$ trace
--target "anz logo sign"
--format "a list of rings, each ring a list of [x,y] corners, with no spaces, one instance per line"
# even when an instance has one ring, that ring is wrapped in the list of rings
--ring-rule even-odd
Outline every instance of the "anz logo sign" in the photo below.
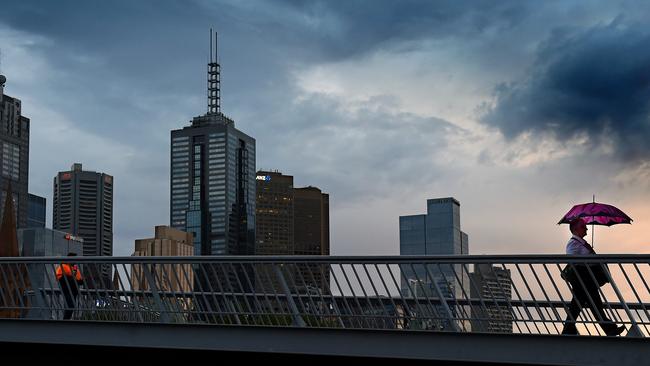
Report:
[[[256,180],[266,181],[270,181],[271,180],[271,176],[267,175],[257,175],[256,178]]]

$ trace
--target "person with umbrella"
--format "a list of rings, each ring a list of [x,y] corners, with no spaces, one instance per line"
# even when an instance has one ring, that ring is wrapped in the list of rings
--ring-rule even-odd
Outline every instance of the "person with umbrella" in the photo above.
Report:
[[[603,303],[600,297],[599,288],[609,282],[609,271],[601,264],[583,264],[569,263],[562,272],[562,277],[571,284],[573,295],[564,325],[562,334],[578,335],[578,331],[575,322],[584,307],[588,307],[597,318],[600,326],[607,336],[618,336],[627,328],[623,326],[617,326],[605,313]],[[583,238],[587,235],[587,223],[609,226],[620,223],[631,223],[632,219],[614,206],[607,205],[594,202],[575,206],[562,218],[558,224],[568,223],[572,236],[566,245],[566,255],[596,255],[595,249]]]

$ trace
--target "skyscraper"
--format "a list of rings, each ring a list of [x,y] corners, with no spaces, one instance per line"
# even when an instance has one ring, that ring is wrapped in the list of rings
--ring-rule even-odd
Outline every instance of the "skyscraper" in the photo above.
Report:
[[[206,114],[192,118],[190,125],[180,129],[171,131],[171,150],[170,221],[172,227],[182,231],[194,233],[194,254],[199,255],[244,255],[253,254],[255,237],[255,139],[236,129],[234,121],[220,112],[220,66],[217,61],[216,52],[212,55],[212,31],[210,32],[211,58],[208,67],[208,110]]]
[[[263,171],[258,171],[256,178],[257,201],[256,212],[256,242],[255,255],[329,255],[329,196],[316,187],[293,188],[293,177],[279,172]],[[311,264],[293,264],[289,274],[292,287],[300,288],[304,287],[306,291],[318,289],[324,292],[328,291],[329,275],[324,266]],[[274,281],[264,281],[264,287],[269,283],[275,285]],[[257,277],[267,278],[263,275]]]
[[[16,205],[16,223],[19,228],[27,227],[28,197],[29,150],[30,120],[21,114],[21,101],[8,95],[4,94],[4,87],[7,79],[4,75],[0,75],[0,145],[0,190],[0,210],[4,209],[5,192],[8,182],[12,183],[13,198]],[[0,217],[4,213],[0,212]]]
[[[329,255],[329,195],[322,192],[319,188],[311,186],[300,188],[293,188],[293,176],[285,175],[279,172],[263,171],[258,171],[256,178],[257,201],[256,212],[256,243],[255,254],[262,255]]]
[[[257,194],[256,211],[256,238],[255,255],[294,255],[294,198],[293,177],[279,172],[258,171],[256,178],[256,190]]]
[[[432,199],[427,200],[427,214],[406,216],[399,216],[400,242],[400,255],[459,255],[468,254],[468,235],[461,231],[460,218],[460,203],[452,197]],[[401,288],[403,293],[408,296],[451,297],[463,297],[463,293],[469,293],[469,284],[468,275],[461,265],[426,266],[418,265],[404,267],[401,282]],[[443,313],[442,309],[436,309],[439,313]],[[445,323],[437,326],[446,327]]]
[[[60,172],[54,177],[53,190],[53,229],[68,232],[83,238],[83,256],[111,256],[113,252],[113,177],[107,174],[90,171],[83,171],[81,163],[74,163],[69,171]],[[111,282],[111,268],[105,265],[101,270],[101,279],[97,278],[97,273],[89,274],[92,280],[97,281],[102,280],[101,286],[108,286]]]

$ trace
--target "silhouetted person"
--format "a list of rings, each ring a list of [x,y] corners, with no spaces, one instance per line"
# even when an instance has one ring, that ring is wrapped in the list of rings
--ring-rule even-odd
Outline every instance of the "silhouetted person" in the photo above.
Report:
[[[603,303],[600,297],[599,291],[599,287],[610,281],[606,268],[599,264],[578,264],[574,263],[567,266],[569,270],[565,272],[565,278],[571,285],[573,292],[573,296],[565,322],[562,334],[571,334],[575,335],[579,334],[576,327],[575,322],[584,306],[590,308],[606,335],[613,336],[619,335],[625,330],[625,326],[618,326],[608,318],[603,308]],[[587,233],[587,226],[584,220],[577,218],[570,222],[570,230],[573,235],[567,244],[566,253],[570,255],[596,255],[595,250],[584,239]]]
[[[56,268],[56,277],[59,284],[65,300],[64,320],[71,319],[75,308],[76,301],[79,291],[79,286],[82,282],[82,275],[77,265],[68,263],[63,263]],[[76,256],[76,253],[71,252],[67,254],[69,257]]]

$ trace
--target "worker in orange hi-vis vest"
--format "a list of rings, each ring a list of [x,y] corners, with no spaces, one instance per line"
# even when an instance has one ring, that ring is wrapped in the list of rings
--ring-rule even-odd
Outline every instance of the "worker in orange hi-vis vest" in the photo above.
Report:
[[[67,263],[63,263],[56,268],[56,278],[61,288],[65,301],[64,320],[71,319],[74,312],[75,305],[79,290],[79,285],[81,285],[83,281],[82,275],[77,265]],[[67,256],[76,256],[76,253],[70,252]]]

